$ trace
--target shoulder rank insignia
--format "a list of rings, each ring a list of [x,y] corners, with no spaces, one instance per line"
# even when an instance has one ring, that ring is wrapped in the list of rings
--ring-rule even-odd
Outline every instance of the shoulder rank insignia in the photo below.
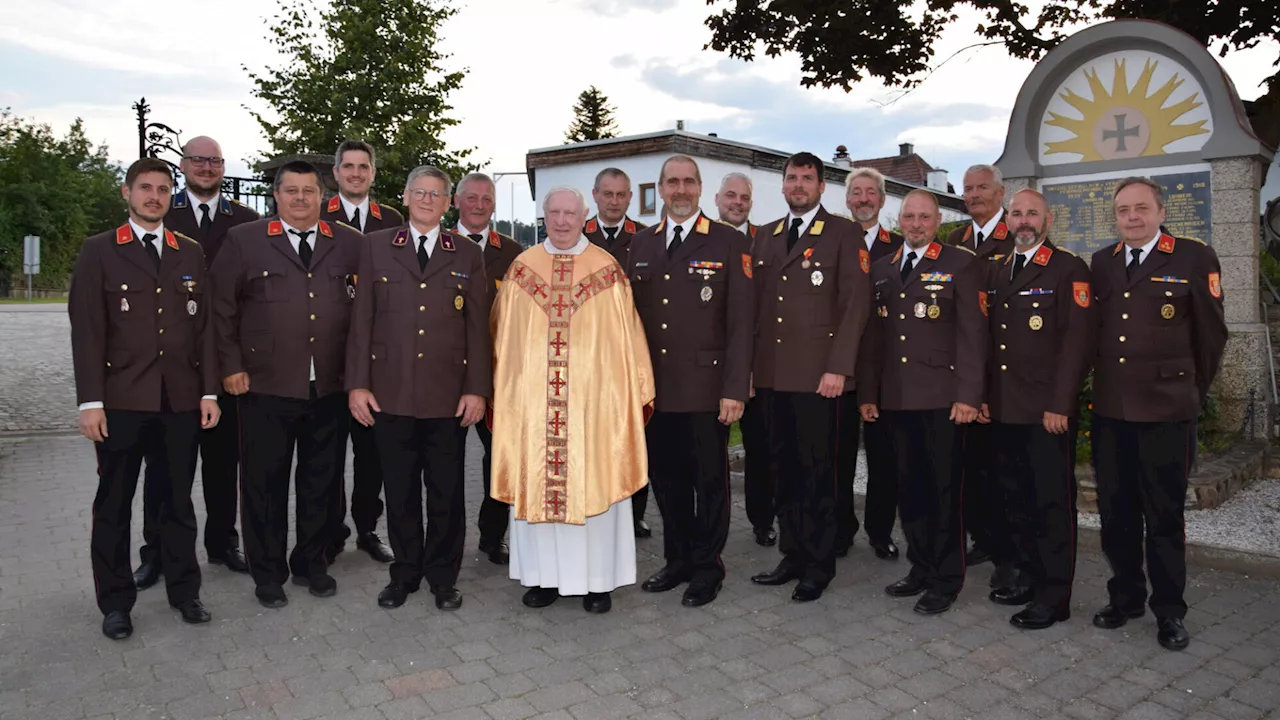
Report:
[[[370,215],[376,219],[381,220],[382,216],[381,210],[377,203],[370,201],[369,206],[369,211]]]
[[[1006,224],[1002,219],[997,225],[991,236],[998,240],[1002,240],[1007,239],[1008,229]]]
[[[1046,267],[1054,251],[1051,248],[1045,245],[1041,245],[1032,259],[1033,263]]]
[[[130,225],[126,223],[117,229],[116,234],[116,241],[117,245],[124,245],[132,242],[133,238],[132,230]]]
[[[267,231],[268,236],[274,236],[283,235],[284,233],[283,223],[278,220],[268,222]]]
[[[331,226],[327,222],[323,221],[319,221],[318,225],[320,234],[326,237],[333,237],[333,232]]]
[[[188,208],[188,195],[185,189],[184,189],[177,192],[171,196],[171,208]]]
[[[173,232],[167,229],[164,231],[165,239],[165,243],[168,248],[175,250],[179,250],[179,245]]]
[[[824,226],[824,221],[820,220],[814,220],[811,226],[808,234],[813,235],[819,235],[823,232]]]
[[[705,235],[709,233],[710,227],[710,222],[708,218],[704,216],[701,216],[694,230],[699,234]]]
[[[1165,253],[1173,253],[1175,246],[1175,238],[1167,234],[1162,234],[1159,240],[1157,247],[1158,250]]]
[[[930,243],[925,253],[925,257],[932,260],[938,258],[942,249],[941,245],[935,241]]]
[[[327,206],[326,211],[330,213],[335,213],[339,211],[341,207],[341,202],[339,196],[335,195],[329,199]]]
[[[903,250],[900,245],[890,263],[896,265],[900,261]]]
[[[891,242],[890,234],[884,227],[880,227],[878,234],[878,240],[881,242],[887,243]]]
[[[1082,308],[1089,308],[1091,294],[1089,281],[1082,282],[1073,282],[1073,298],[1076,304]]]
[[[1124,246],[1122,242],[1117,242],[1114,247],[1113,256],[1118,255],[1121,251]]]
[[[989,316],[988,298],[987,293],[978,289],[978,302],[980,309],[984,316]]]
[[[500,249],[502,245],[501,237],[499,233],[495,230],[491,229],[489,235],[489,244],[494,247]]]
[[[599,228],[598,224],[597,219],[593,217],[587,221],[584,231],[586,233],[592,233],[597,232],[598,228]]]
[[[232,215],[231,201],[220,193],[219,200],[219,212],[226,215]]]
[[[753,239],[755,238],[759,229],[759,226],[753,225],[748,222],[747,227],[749,237]]]
[[[629,234],[633,234],[637,231],[637,227],[636,223],[628,218],[624,220],[623,228],[624,232]]]
[[[1208,276],[1208,284],[1211,295],[1215,298],[1222,298],[1222,290],[1219,272],[1211,272]]]
[[[752,264],[752,259],[750,254],[743,253],[741,257],[742,259],[742,266],[744,274],[748,279],[753,279]]]
[[[858,248],[860,266],[864,274],[869,274],[871,265],[869,252],[863,248]]]
[[[779,222],[775,228],[773,233],[775,236],[781,234],[784,228],[785,224],[785,217],[784,219],[779,221]]]
[[[965,231],[960,242],[964,243],[968,243],[972,237],[973,232],[972,229],[972,223],[971,223],[965,227]]]
[[[456,247],[452,235],[442,230],[439,232],[439,245],[443,250],[452,252],[456,250]]]
[[[392,244],[398,247],[407,245],[409,234],[409,228],[401,228],[396,234],[393,239]]]
[[[653,227],[655,235],[660,235],[664,231],[666,219],[664,215],[657,225]]]

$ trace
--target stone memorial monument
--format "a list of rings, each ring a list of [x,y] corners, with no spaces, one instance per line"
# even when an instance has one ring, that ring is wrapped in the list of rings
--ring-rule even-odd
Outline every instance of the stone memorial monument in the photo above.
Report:
[[[1050,239],[1084,257],[1117,240],[1111,207],[1115,180],[1130,175],[1150,176],[1164,187],[1167,197],[1166,230],[1172,235],[1200,239],[1214,248],[1220,259],[1230,337],[1214,392],[1220,403],[1218,429],[1233,430],[1253,424],[1259,437],[1268,434],[1271,396],[1265,329],[1260,321],[1259,296],[1260,190],[1263,170],[1275,153],[1254,135],[1235,87],[1212,55],[1191,36],[1157,21],[1123,20],[1092,26],[1066,39],[1039,62],[1019,91],[1002,155],[997,162],[1010,194],[1029,186],[1043,192],[1055,217]]]

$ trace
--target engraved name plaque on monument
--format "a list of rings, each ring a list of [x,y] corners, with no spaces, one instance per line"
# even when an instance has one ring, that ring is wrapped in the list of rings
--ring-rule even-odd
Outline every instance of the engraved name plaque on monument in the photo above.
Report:
[[[1113,222],[1112,196],[1116,178],[1095,178],[1063,182],[1045,182],[1041,187],[1054,218],[1051,234],[1057,244],[1079,254],[1089,254],[1115,242],[1117,238]],[[1166,229],[1175,236],[1198,239],[1212,245],[1212,214],[1209,167],[1197,171],[1151,174],[1152,179],[1162,185],[1166,194]]]

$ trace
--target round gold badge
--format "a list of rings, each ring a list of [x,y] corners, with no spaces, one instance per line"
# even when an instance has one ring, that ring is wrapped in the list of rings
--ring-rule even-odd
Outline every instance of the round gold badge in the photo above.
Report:
[[[1161,308],[1161,317],[1167,320],[1174,318],[1175,314],[1175,307],[1171,304],[1164,304]]]
[[[1031,330],[1038,331],[1042,329],[1043,325],[1043,318],[1039,315],[1034,315],[1029,318],[1028,324]]]
[[[930,319],[938,319],[941,313],[940,311],[940,307],[936,305],[930,305],[927,310],[927,314]]]
[[[460,295],[455,297],[454,304],[455,309],[459,311],[463,310],[464,304],[464,298]]]

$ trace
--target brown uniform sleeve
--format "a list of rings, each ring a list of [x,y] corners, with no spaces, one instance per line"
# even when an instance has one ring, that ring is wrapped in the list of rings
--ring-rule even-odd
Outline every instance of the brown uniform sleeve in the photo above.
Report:
[[[82,245],[73,271],[68,301],[77,404],[103,401],[105,392],[106,334],[108,323],[106,304],[103,298],[102,269],[98,243],[89,242]]]
[[[1056,291],[1059,300],[1056,306],[1058,327],[1064,328],[1056,376],[1052,383],[1053,392],[1047,408],[1049,412],[1072,417],[1078,414],[1079,392],[1095,353],[1096,331],[1096,304],[1093,297],[1089,271],[1082,259],[1068,256],[1070,270],[1064,274]]]
[[[488,281],[485,274],[482,254],[477,254],[469,272],[473,281],[469,283],[465,302],[468,307],[466,314],[466,372],[463,383],[463,394],[470,394],[492,399],[492,339],[489,328]]]
[[[203,396],[218,395],[222,389],[217,347],[217,339],[211,302],[205,302],[204,306],[200,308],[197,320],[199,324],[197,331],[200,344],[200,377]],[[206,298],[211,300],[217,292],[211,281],[211,275],[204,267],[203,258],[197,264],[198,268],[196,272],[197,282],[204,284],[207,289]],[[199,251],[199,247],[192,242],[192,249]]]
[[[825,367],[827,372],[851,378],[856,375],[858,354],[862,336],[868,320],[872,295],[870,277],[865,267],[869,267],[869,255],[864,263],[862,258],[866,252],[856,238],[861,235],[860,226],[854,223],[852,236],[843,239],[839,254],[839,278],[838,297],[842,313]]]
[[[1218,371],[1228,335],[1224,314],[1224,307],[1220,265],[1214,249],[1207,246],[1197,246],[1200,256],[1191,286],[1193,325],[1193,349],[1196,371],[1196,383],[1202,406],[1209,391],[1210,386]]]
[[[754,346],[754,285],[750,272],[752,268],[750,245],[745,236],[734,230],[730,243],[731,248],[728,272],[727,324],[725,364],[722,389],[720,397],[745,403],[749,399],[752,357]]]
[[[956,401],[978,408],[985,398],[985,375],[989,352],[989,329],[988,318],[980,303],[985,303],[984,270],[983,262],[962,250],[950,250],[950,252],[964,255],[963,264],[956,276],[956,298],[957,314],[955,366],[956,388]]]
[[[346,349],[345,388],[348,392],[358,389],[368,390],[371,386],[371,344],[376,305],[375,278],[373,266],[373,243],[366,238],[362,243],[356,278],[356,292],[351,316]]]
[[[861,341],[858,357],[855,388],[859,405],[868,404],[879,404],[879,385],[883,360],[883,319],[877,316],[871,316],[868,320]]]
[[[242,235],[233,229],[228,235],[213,264],[210,273],[213,292],[213,332],[219,369],[225,378],[245,371],[239,339],[240,309],[239,302],[245,272],[241,244]]]

